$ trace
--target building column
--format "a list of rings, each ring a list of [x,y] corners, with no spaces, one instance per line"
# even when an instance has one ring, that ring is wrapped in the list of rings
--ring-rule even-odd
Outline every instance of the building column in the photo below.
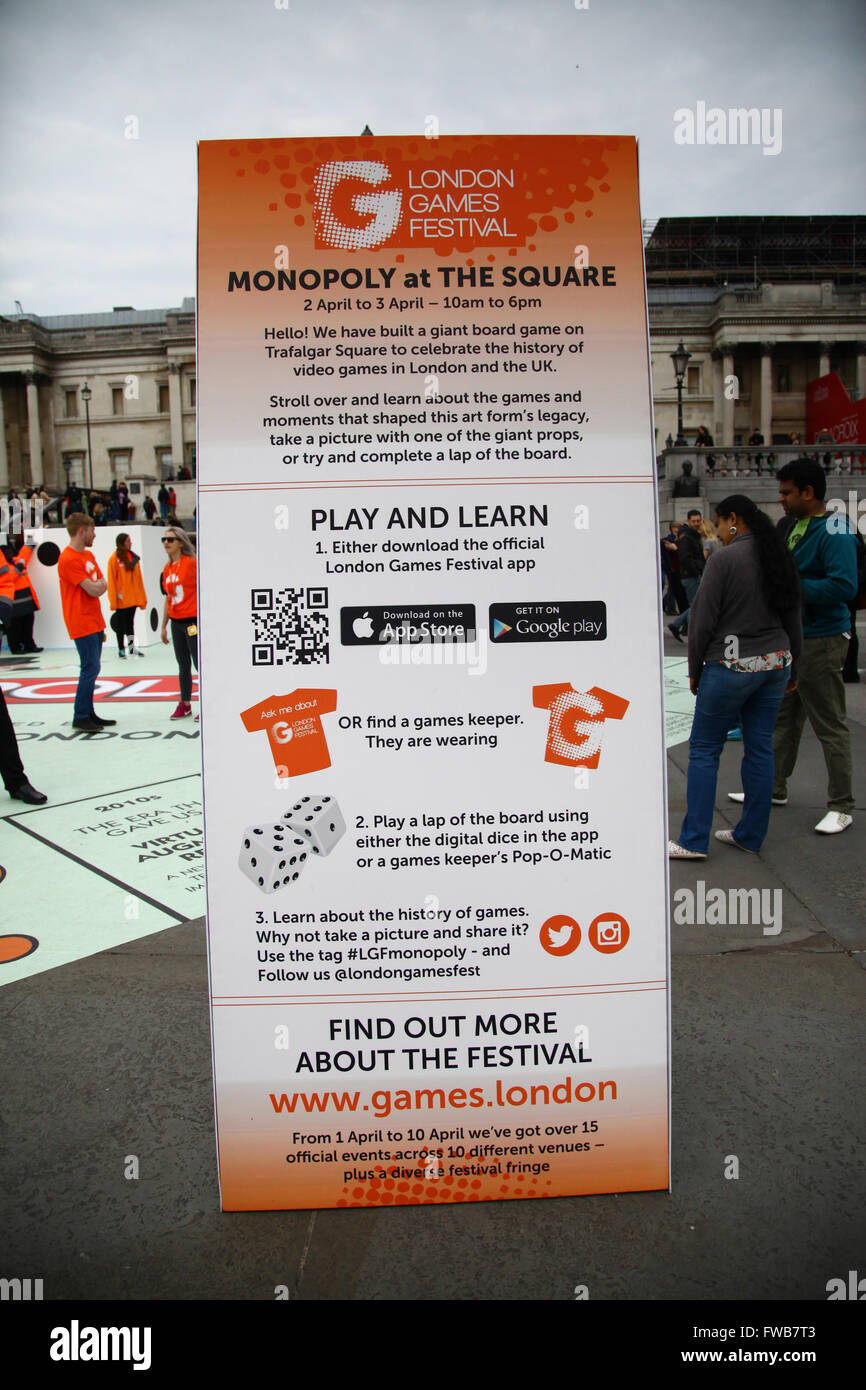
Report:
[[[722,446],[733,447],[735,401],[734,396],[724,392],[723,396],[722,419]],[[722,361],[722,372],[724,379],[734,376],[734,360],[733,353],[725,350]]]
[[[171,435],[172,459],[175,478],[179,469],[183,464],[184,451],[183,446],[182,404],[181,391],[181,364],[171,360],[168,364],[169,378],[170,427]]]
[[[9,489],[9,474],[5,430],[5,416],[2,392],[2,379],[0,379],[0,492],[7,493]]]
[[[772,444],[772,424],[773,402],[772,352],[775,345],[773,342],[762,342],[761,347],[761,379],[760,432],[763,436],[766,444]]]
[[[722,354],[718,349],[714,349],[710,352],[713,365],[713,426],[712,431],[714,438],[721,438],[723,423],[723,383]]]
[[[55,424],[54,397],[53,392],[49,392],[48,400],[49,429],[43,475],[35,481],[43,484],[48,492],[57,491],[59,486],[58,481],[57,440]]]
[[[24,372],[26,385],[30,466],[29,485],[41,482],[42,458],[41,432],[39,419],[38,374],[34,371]]]
[[[856,363],[856,387],[859,401],[866,398],[866,343],[862,342],[857,342],[856,347],[857,356]]]
[[[819,342],[819,364],[818,377],[826,376],[830,371],[830,356],[831,344],[828,342]]]

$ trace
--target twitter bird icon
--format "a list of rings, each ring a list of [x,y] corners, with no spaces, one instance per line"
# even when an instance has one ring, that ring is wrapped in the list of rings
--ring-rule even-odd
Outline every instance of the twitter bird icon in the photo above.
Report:
[[[576,920],[566,915],[557,915],[546,920],[540,929],[539,940],[543,949],[551,955],[563,956],[570,954],[578,947],[581,937],[581,930]]]

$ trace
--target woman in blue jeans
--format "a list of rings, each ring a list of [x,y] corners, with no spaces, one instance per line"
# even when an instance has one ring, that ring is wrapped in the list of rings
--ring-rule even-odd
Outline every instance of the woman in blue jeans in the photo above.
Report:
[[[786,690],[795,689],[802,646],[801,612],[798,577],[792,558],[771,521],[746,495],[732,495],[716,506],[716,527],[723,547],[710,556],[690,612],[688,652],[690,687],[697,699],[690,739],[686,815],[677,841],[668,842],[671,859],[706,859],[714,807],[719,760],[729,728],[739,724],[743,737],[742,777],[744,796],[742,816],[733,830],[716,831],[717,840],[757,854],[766,835],[770,814],[774,766],[772,740],[777,714]]]

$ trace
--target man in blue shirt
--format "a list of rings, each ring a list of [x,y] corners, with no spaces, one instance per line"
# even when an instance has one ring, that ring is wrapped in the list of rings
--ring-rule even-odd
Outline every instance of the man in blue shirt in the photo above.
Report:
[[[825,512],[826,475],[818,463],[802,457],[783,466],[777,475],[787,541],[800,574],[804,640],[798,687],[784,697],[774,731],[775,780],[772,801],[782,805],[787,799],[787,780],[794,769],[804,724],[807,717],[821,744],[828,773],[827,813],[814,829],[821,834],[837,834],[852,825],[853,802],[850,736],[846,721],[845,693],[841,670],[847,650],[851,621],[848,603],[857,593],[856,540],[846,518]]]

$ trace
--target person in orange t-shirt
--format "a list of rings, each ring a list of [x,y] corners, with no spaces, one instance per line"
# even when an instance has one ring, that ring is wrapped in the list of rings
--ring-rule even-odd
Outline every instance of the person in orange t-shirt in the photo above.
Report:
[[[12,616],[8,623],[8,638],[10,651],[15,654],[36,653],[44,650],[35,643],[33,636],[34,615],[40,606],[32,583],[27,572],[28,563],[35,549],[31,544],[25,544],[23,536],[16,537],[10,534],[8,545],[0,546],[0,565],[4,562],[2,556],[10,564],[14,573],[15,589],[13,603]]]
[[[144,656],[143,652],[134,645],[134,620],[136,608],[145,609],[147,601],[141,570],[140,558],[132,551],[130,536],[124,532],[116,536],[116,549],[109,559],[107,569],[108,592],[109,604],[113,611],[110,624],[117,637],[119,657],[126,658],[127,654],[124,645],[124,637],[128,645],[129,655]]]
[[[180,700],[170,718],[177,719],[189,716],[191,712],[192,673],[191,664],[197,669],[197,563],[193,547],[185,531],[179,526],[172,525],[167,528],[162,538],[168,560],[162,572],[162,586],[166,596],[161,631],[162,643],[169,644],[168,628],[171,624],[171,637],[179,670]]]
[[[89,547],[93,542],[95,531],[93,520],[83,513],[72,513],[65,522],[71,541],[61,554],[57,565],[64,622],[78,652],[81,666],[74,707],[73,727],[90,732],[96,732],[117,722],[96,716],[93,700],[95,684],[99,673],[105,625],[99,600],[108,587]]]

